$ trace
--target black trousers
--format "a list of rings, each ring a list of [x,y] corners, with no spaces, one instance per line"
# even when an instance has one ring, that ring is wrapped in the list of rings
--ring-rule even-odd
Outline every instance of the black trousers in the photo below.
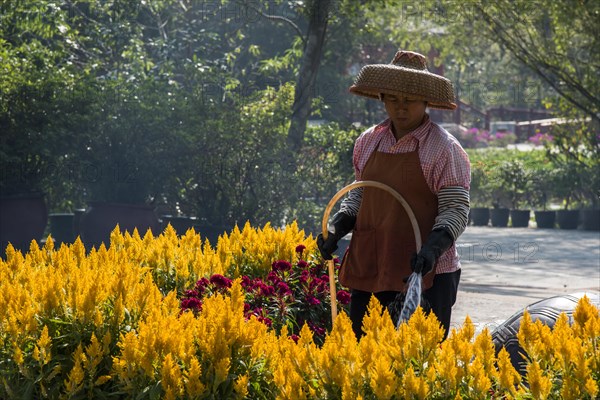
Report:
[[[439,274],[434,277],[433,286],[422,293],[425,298],[429,303],[431,310],[440,322],[445,331],[444,339],[449,335],[452,307],[455,303],[461,274],[461,270],[450,273]],[[367,307],[372,295],[376,297],[385,309],[394,300],[398,292],[394,291],[386,291],[374,293],[353,289],[351,291],[350,314],[353,330],[358,338],[362,337],[362,322],[367,310]]]

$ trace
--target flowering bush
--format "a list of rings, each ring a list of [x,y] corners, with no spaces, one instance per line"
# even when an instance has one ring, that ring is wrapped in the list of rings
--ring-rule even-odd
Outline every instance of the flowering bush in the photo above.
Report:
[[[510,144],[514,144],[516,142],[517,138],[515,134],[511,132],[499,131],[495,133],[491,133],[487,130],[474,127],[458,134],[457,138],[464,148],[474,148],[497,147],[505,147]]]
[[[488,147],[491,136],[489,131],[473,127],[464,132],[461,132],[457,137],[461,144],[465,148],[475,148]]]
[[[302,259],[316,252],[313,238],[299,240],[297,227],[253,229],[248,226],[218,243],[216,250],[202,243],[199,235],[191,231],[179,239],[170,228],[157,237],[113,231],[110,248],[102,246],[87,253],[81,241],[55,249],[51,238],[41,249],[35,241],[25,255],[8,246],[6,259],[0,259],[0,398],[24,398],[251,399],[531,399],[597,399],[600,379],[600,311],[585,297],[579,302],[571,325],[563,315],[553,330],[524,318],[517,338],[527,354],[528,366],[525,376],[518,375],[504,349],[496,354],[488,330],[477,335],[469,318],[441,344],[443,333],[437,320],[418,309],[407,323],[396,329],[387,311],[373,297],[363,324],[365,335],[357,342],[346,312],[341,312],[319,346],[307,322],[295,337],[291,333],[297,324],[282,324],[279,331],[268,326],[245,306],[252,303],[253,278],[225,278],[241,269],[229,262],[237,258],[258,270],[268,263],[260,282],[290,296],[285,287],[272,282],[286,282],[293,295],[296,289],[289,285],[303,275]],[[206,291],[198,312],[181,312],[181,296],[199,280]],[[305,249],[300,257],[296,243],[304,241]],[[243,235],[263,241],[252,245]],[[250,253],[247,248],[263,249],[263,253]],[[316,267],[318,263],[308,262],[306,268]],[[315,286],[320,273],[314,273]],[[241,250],[241,242],[250,246]],[[323,301],[313,310],[326,305]]]
[[[528,142],[529,142],[537,146],[543,146],[553,141],[553,136],[548,133],[542,133],[538,131],[536,134],[528,138]]]
[[[310,263],[301,258],[306,246],[300,245],[295,249],[299,255],[299,261],[293,264],[285,260],[273,261],[272,269],[266,277],[256,277],[242,276],[241,283],[245,295],[244,314],[247,319],[254,317],[279,333],[285,326],[291,338],[297,341],[301,329],[306,323],[313,333],[315,342],[322,345],[326,332],[331,331],[331,304],[329,278],[326,268],[313,257]],[[202,278],[196,282],[194,288],[186,291],[181,301],[181,310],[191,311],[197,314],[201,312],[204,299],[217,293],[228,293],[232,285],[232,279],[216,274],[208,278]],[[335,293],[342,310],[346,311],[350,300],[350,295],[348,291],[341,289]],[[335,259],[336,270],[339,269],[339,260]]]
[[[502,131],[498,131],[492,135],[489,142],[490,146],[497,147],[506,147],[510,144],[516,143],[517,139],[516,135],[511,132]]]

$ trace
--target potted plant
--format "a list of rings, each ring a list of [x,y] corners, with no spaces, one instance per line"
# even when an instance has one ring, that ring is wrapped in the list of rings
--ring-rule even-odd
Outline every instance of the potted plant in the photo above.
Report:
[[[562,208],[556,211],[557,223],[560,229],[578,229],[580,213],[578,209],[570,208],[577,202],[582,182],[580,174],[581,170],[579,161],[571,159],[558,160],[556,170],[555,190],[557,197],[561,200]]]
[[[523,161],[516,159],[501,162],[498,168],[497,173],[499,183],[506,191],[506,195],[510,204],[510,215],[512,227],[528,227],[531,210],[523,208],[527,203],[527,195],[529,194],[531,183],[531,175],[529,170]]]
[[[501,167],[504,162],[495,163],[490,172],[488,186],[492,196],[492,208],[490,211],[490,217],[492,226],[497,227],[506,227],[508,224],[510,213],[510,207],[512,196],[506,182],[507,178],[503,176]]]
[[[548,203],[552,196],[553,190],[555,183],[555,172],[553,168],[545,168],[537,171],[537,173],[533,175],[532,180],[531,190],[529,198],[530,203],[534,208],[534,215],[537,228],[544,228],[549,229],[554,228],[556,219],[556,212],[553,210],[548,210]]]
[[[484,161],[478,160],[473,160],[471,167],[471,175],[470,198],[471,206],[469,216],[471,223],[475,226],[486,226],[489,224],[490,216],[489,206],[492,200],[491,194],[487,184],[488,182],[488,170]]]

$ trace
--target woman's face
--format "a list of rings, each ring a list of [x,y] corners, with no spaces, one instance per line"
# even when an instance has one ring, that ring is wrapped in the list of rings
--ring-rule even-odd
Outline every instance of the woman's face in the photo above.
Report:
[[[427,102],[406,96],[401,96],[389,95],[385,94],[383,98],[384,105],[389,117],[392,121],[396,138],[399,139],[406,134],[418,127],[422,122],[425,115],[427,104]]]

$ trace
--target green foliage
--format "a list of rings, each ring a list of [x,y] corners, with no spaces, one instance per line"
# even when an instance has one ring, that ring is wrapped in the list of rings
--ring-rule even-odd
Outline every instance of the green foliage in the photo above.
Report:
[[[31,190],[46,192],[51,211],[66,211],[83,206],[87,200],[152,203],[169,214],[194,214],[204,223],[230,226],[237,221],[280,224],[296,218],[310,231],[318,232],[323,208],[334,192],[352,180],[351,150],[357,133],[351,123],[372,124],[385,117],[379,103],[346,94],[358,68],[368,63],[388,62],[399,47],[422,52],[430,57],[430,68],[451,78],[462,100],[481,109],[502,104],[541,107],[541,98],[563,115],[581,123],[555,127],[555,153],[547,153],[555,164],[563,161],[556,153],[573,155],[584,168],[587,192],[576,195],[579,203],[597,207],[598,127],[596,121],[570,100],[587,101],[580,86],[593,93],[599,82],[593,73],[597,52],[590,51],[598,40],[591,19],[598,5],[563,7],[569,11],[562,15],[558,6],[532,8],[522,2],[490,4],[428,1],[414,5],[398,1],[336,2],[329,17],[327,38],[311,107],[312,117],[324,119],[324,125],[308,128],[301,150],[290,155],[286,139],[295,87],[289,83],[296,80],[306,43],[305,29],[313,2],[228,1],[211,3],[162,0],[149,2],[120,0],[107,2],[83,0],[57,4],[42,0],[5,2],[0,5],[0,188],[2,194]],[[505,34],[519,38],[529,28],[538,66],[547,61],[572,77],[560,75],[568,92],[556,92],[569,103],[551,96],[548,84],[542,85],[528,62],[503,39]],[[490,185],[490,167],[477,168],[473,169],[472,203],[490,204],[491,189],[479,190],[478,180]],[[499,16],[512,15],[522,6],[529,12],[516,15],[515,23]],[[501,35],[491,34],[500,22],[505,29]],[[492,23],[481,17],[485,13],[492,15]],[[477,127],[483,121],[467,117]],[[293,164],[296,173],[285,170]]]
[[[310,127],[307,131],[302,151],[299,155],[298,180],[301,189],[297,201],[293,202],[290,219],[295,220],[306,230],[315,234],[320,233],[322,216],[327,204],[337,191],[354,180],[352,164],[352,155],[353,143],[360,133],[356,128],[342,129],[336,122],[322,125]]]
[[[465,17],[471,16],[472,25],[480,35],[498,44],[542,79],[556,92],[549,95],[546,104],[559,116],[585,120],[586,116],[590,120],[583,129],[557,129],[553,134],[561,150],[577,154],[581,147],[598,156],[599,108],[600,79],[598,79],[598,67],[600,63],[598,25],[598,16],[600,9],[598,2],[575,3],[568,0],[555,1],[549,6],[539,1],[504,1],[467,3],[465,7],[456,3],[456,12]]]
[[[552,201],[557,202],[560,194],[554,191],[555,182],[553,172],[556,167],[547,157],[543,149],[524,151],[513,149],[501,149],[488,148],[484,149],[467,149],[471,161],[472,175],[470,195],[472,207],[497,207],[528,208],[545,207],[548,202]]]
[[[585,163],[563,154],[554,154],[550,158],[546,149],[527,150],[489,149],[467,149],[471,162],[472,170],[471,193],[471,207],[502,207],[544,209],[550,206],[568,209],[586,207],[595,209],[598,205],[598,184],[599,176],[597,166],[592,159]]]

